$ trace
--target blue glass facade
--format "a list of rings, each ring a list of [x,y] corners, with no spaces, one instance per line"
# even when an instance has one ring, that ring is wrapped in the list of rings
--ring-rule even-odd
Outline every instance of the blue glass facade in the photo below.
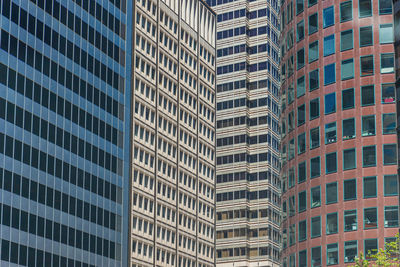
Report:
[[[130,115],[130,82],[127,78],[130,72],[131,34],[127,31],[131,23],[128,18],[131,4],[118,0],[103,1],[87,0],[3,0],[0,4],[0,165],[0,265],[15,264],[26,266],[120,266],[127,264],[128,220],[129,151],[128,147]]]

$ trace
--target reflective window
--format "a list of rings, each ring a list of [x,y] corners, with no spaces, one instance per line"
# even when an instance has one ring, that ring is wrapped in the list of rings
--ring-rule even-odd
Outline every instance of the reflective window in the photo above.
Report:
[[[355,257],[359,255],[358,254],[357,240],[353,240],[355,241],[348,241],[344,242],[344,262],[346,263],[353,262],[355,261]]]
[[[376,134],[375,127],[375,115],[370,115],[366,116],[362,116],[362,136],[369,136],[374,135]]]
[[[319,45],[318,40],[309,44],[309,54],[308,52],[309,59],[309,63],[314,62],[312,61],[318,60],[319,56]]]
[[[352,5],[352,1],[348,1],[340,3],[340,22],[343,22],[347,21],[352,20],[352,14],[353,10]]]
[[[298,136],[298,154],[300,154],[305,153],[306,149],[306,138],[305,133],[303,133]]]
[[[383,164],[386,165],[392,165],[396,164],[397,160],[397,153],[396,144],[384,144],[383,147]]]
[[[321,251],[321,247],[319,246],[317,247],[313,247],[311,250],[311,266],[314,267],[320,267],[322,266]]]
[[[342,31],[340,36],[341,36],[340,42],[341,46],[340,48],[342,52],[343,51],[348,50],[353,48],[353,31],[351,28],[350,30]]]
[[[332,234],[334,234],[338,232],[338,215],[335,211],[335,213],[330,213],[326,215],[326,233],[327,235]]]
[[[372,176],[368,177],[364,177],[363,180],[363,194],[364,198],[373,198],[377,196],[377,183],[376,178],[375,176]]]
[[[355,210],[345,210],[344,213],[344,231],[356,231],[357,229],[357,210],[353,209]]]
[[[317,127],[310,130],[310,149],[312,149],[316,148],[320,146],[320,140],[319,127]]]
[[[382,103],[394,103],[395,99],[395,88],[394,84],[382,84],[382,93],[381,91],[382,98]]]
[[[309,73],[309,91],[311,91],[315,90],[319,88],[319,69],[315,69]]]
[[[307,207],[307,196],[306,191],[303,191],[298,194],[298,211],[299,213],[305,211]]]
[[[338,244],[336,243],[334,244],[328,244],[327,247],[327,265],[334,265],[338,264],[339,258],[338,252],[339,254]]]
[[[305,181],[306,179],[306,161],[299,163],[298,166],[298,183],[301,183]],[[305,137],[305,134],[304,135]]]
[[[296,15],[301,14],[299,13],[303,12],[304,8],[304,0],[296,0]]]
[[[315,187],[311,188],[311,208],[319,207],[321,204],[321,195],[320,186]]]
[[[372,5],[371,0],[359,0],[359,14],[360,18],[371,16],[372,16]]]
[[[364,27],[360,27],[360,38],[359,43],[360,41],[360,47],[369,46],[373,44],[373,35],[372,26],[368,26]]]
[[[344,170],[348,170],[356,168],[356,152],[355,148],[351,148],[353,149],[349,149],[343,150],[343,168]]]
[[[397,175],[385,175],[384,178],[384,195],[387,196],[394,196],[398,195],[398,179]]]
[[[318,31],[318,13],[313,13],[315,14],[310,15],[308,19],[308,21],[309,35],[310,35]]]
[[[323,12],[323,27],[325,28],[334,25],[334,7],[332,6],[329,7],[324,9]]]
[[[325,114],[328,114],[336,112],[336,96],[335,92],[333,93],[332,93],[325,95]]]
[[[393,24],[381,24],[379,28],[379,36],[380,44],[391,43],[394,41]]]
[[[336,142],[337,138],[336,123],[337,122],[333,122],[325,125],[325,144],[330,144]]]
[[[351,59],[343,60],[341,63],[341,78],[342,80],[346,80],[349,79],[354,78],[354,62],[352,58]]]
[[[364,146],[363,149],[363,167],[367,167],[376,166],[376,147],[374,146]]]
[[[303,38],[304,40],[304,32],[305,28],[304,24],[304,20],[303,20],[297,24],[296,37],[296,41],[298,42],[302,40]]]
[[[348,180],[344,180],[343,185],[343,199],[346,201],[353,200],[357,199],[357,180],[355,179],[350,179]]]
[[[321,236],[321,217],[319,216],[315,217],[312,217],[311,220],[311,238],[313,238]]]
[[[304,95],[305,93],[305,76],[303,76],[297,79],[297,97],[300,97]],[[303,51],[304,53],[304,50]]]
[[[310,177],[313,178],[320,176],[320,157],[315,157],[310,160],[310,166],[311,172]]]
[[[350,109],[354,108],[355,102],[354,92],[354,88],[349,88],[351,89],[346,89],[342,91],[342,108],[343,110]]]
[[[334,34],[324,37],[324,56],[327,56],[335,53],[335,35]]]
[[[377,212],[377,208],[373,207],[374,208],[364,208],[364,229],[373,229],[377,228],[378,224]]]
[[[373,55],[368,55],[366,56],[362,56],[361,55],[360,60],[361,76],[366,76],[375,74],[374,73],[374,66]]]
[[[394,54],[392,53],[384,53],[386,54],[381,54],[381,59],[380,64],[381,62],[381,73],[384,74],[389,73],[393,73],[394,71]]]
[[[364,242],[364,255],[372,254],[376,254],[377,253],[378,245],[378,240],[376,239],[365,239]]]
[[[397,206],[385,206],[384,211],[384,227],[398,227],[399,225],[399,207]]]
[[[380,15],[387,14],[391,14],[392,12],[392,1],[390,0],[379,0],[379,13]]]
[[[312,120],[318,117],[319,117],[319,98],[317,98],[310,101],[310,120]]]
[[[374,105],[375,104],[374,93],[375,93],[374,89],[374,85],[368,85],[366,86],[362,86],[361,89],[361,102],[362,106]]]
[[[382,114],[382,133],[385,134],[395,134],[396,132],[396,115],[397,114],[393,113]]]
[[[338,199],[338,189],[337,182],[332,182],[334,183],[330,183],[326,184],[326,193],[325,191],[326,197],[326,204],[328,204],[337,203]]]
[[[336,81],[335,70],[335,63],[334,63],[324,66],[324,85],[328,85],[335,82]]]
[[[297,120],[298,118],[297,124],[298,126],[304,124],[305,122],[305,112],[306,114],[305,108],[305,104],[304,104],[300,106],[299,105],[297,112]]]
[[[306,267],[307,265],[307,250],[303,250],[299,252],[299,267]]]
[[[299,242],[303,241],[307,239],[307,222],[305,219],[304,221],[300,221],[298,225],[298,238]],[[305,264],[304,266],[306,266]]]

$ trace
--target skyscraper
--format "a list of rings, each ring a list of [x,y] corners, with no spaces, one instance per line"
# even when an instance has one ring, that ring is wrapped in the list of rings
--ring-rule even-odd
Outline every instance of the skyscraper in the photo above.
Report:
[[[283,221],[283,266],[308,266],[345,265],[354,262],[354,257],[360,252],[367,254],[368,251],[383,247],[388,238],[394,237],[399,225],[398,194],[396,118],[392,2],[387,0],[328,1],[298,0],[294,1],[283,1],[281,5],[282,44],[281,48],[282,114],[281,118],[283,195],[282,199]]]
[[[126,266],[128,262],[128,204],[129,188],[130,66],[130,58],[125,58],[130,50],[130,35],[127,30],[130,14],[126,1],[115,0],[105,1],[83,0],[60,1],[52,0],[2,0],[0,4],[1,13],[0,68],[0,240],[1,252],[0,265],[17,264],[24,266]]]
[[[279,10],[277,1],[255,1],[209,0],[208,2],[217,13],[217,190],[217,266],[279,266],[280,240],[280,205],[279,150],[279,63]]]
[[[132,71],[132,181],[130,262],[132,267],[151,266],[214,266],[215,214],[215,102],[215,41],[216,21],[215,14],[203,1],[191,0],[168,0],[158,1],[143,0],[134,2],[134,24],[132,28],[134,41],[132,55],[134,60]]]

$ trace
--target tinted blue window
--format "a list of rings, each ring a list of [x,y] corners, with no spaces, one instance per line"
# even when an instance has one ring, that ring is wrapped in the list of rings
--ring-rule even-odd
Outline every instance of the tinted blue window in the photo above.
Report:
[[[335,53],[335,38],[334,34],[329,36],[324,37],[324,56],[327,56]]]
[[[332,93],[325,95],[325,114],[327,114],[331,113],[336,112],[336,95],[335,93]]]
[[[332,6],[323,10],[323,26],[324,28],[327,27],[334,25],[334,7]]]
[[[335,82],[335,63],[331,63],[333,64],[326,65],[324,68],[324,84],[327,85]]]

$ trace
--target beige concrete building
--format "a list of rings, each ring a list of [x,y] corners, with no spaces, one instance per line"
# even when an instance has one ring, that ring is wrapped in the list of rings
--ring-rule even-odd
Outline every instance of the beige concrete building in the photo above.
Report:
[[[134,2],[132,65],[132,147],[131,212],[131,266],[214,266],[215,262],[215,173],[215,107],[216,103],[215,90],[216,79],[215,75],[216,59],[215,52],[216,18],[214,13],[204,2],[195,0],[165,0],[161,1],[139,0]]]

